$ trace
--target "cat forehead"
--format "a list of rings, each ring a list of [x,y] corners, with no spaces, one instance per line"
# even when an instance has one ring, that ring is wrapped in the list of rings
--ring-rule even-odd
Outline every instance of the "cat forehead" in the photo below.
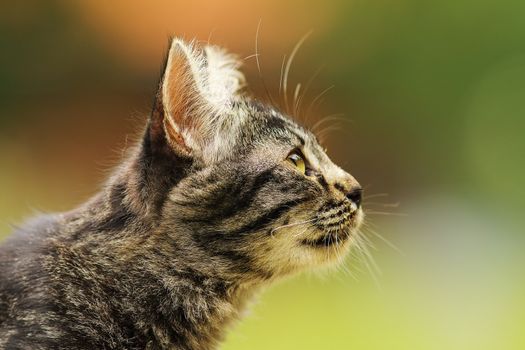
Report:
[[[252,130],[253,135],[267,137],[294,144],[298,143],[302,146],[316,142],[315,137],[312,133],[297,123],[291,118],[282,113],[277,109],[255,100],[245,100],[235,106],[234,110],[240,118],[244,120],[244,130]]]

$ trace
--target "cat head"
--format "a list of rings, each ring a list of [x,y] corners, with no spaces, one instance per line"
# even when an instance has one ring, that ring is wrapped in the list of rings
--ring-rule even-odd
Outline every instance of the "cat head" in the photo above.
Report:
[[[176,241],[199,256],[204,256],[237,270],[263,276],[278,276],[307,268],[342,261],[364,216],[361,207],[361,188],[354,178],[331,161],[313,134],[273,107],[246,96],[242,91],[245,81],[239,70],[240,63],[234,56],[215,46],[198,47],[174,38],[171,45],[144,144],[149,150],[144,163],[153,162],[152,158],[163,160],[162,173],[151,176],[151,181],[161,181],[166,184],[157,226],[166,239]]]

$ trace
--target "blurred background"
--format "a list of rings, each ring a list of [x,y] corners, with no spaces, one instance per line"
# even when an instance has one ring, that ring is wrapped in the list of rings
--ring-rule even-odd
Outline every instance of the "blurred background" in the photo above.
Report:
[[[261,21],[258,44],[263,79],[271,93],[277,96],[282,61],[305,33],[314,30],[297,54],[290,70],[290,99],[296,84],[312,81],[303,101],[324,100],[315,110],[317,121],[324,115],[344,113],[344,121],[324,139],[330,155],[366,187],[368,219],[367,235],[375,247],[370,249],[377,266],[356,256],[342,270],[332,273],[305,275],[284,282],[265,292],[248,316],[230,333],[223,349],[525,349],[525,234],[525,185],[525,1],[417,0],[244,1],[25,1],[0,3],[0,237],[6,237],[13,227],[37,211],[60,211],[74,207],[92,195],[143,128],[152,101],[170,34],[222,45],[246,59],[244,69],[254,95],[265,91],[253,58],[257,25]]]

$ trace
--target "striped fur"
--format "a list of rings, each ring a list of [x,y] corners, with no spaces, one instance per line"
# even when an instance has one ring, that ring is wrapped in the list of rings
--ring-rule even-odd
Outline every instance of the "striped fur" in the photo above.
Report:
[[[343,258],[351,243],[352,234],[364,217],[355,193],[360,194],[359,185],[350,175],[331,162],[312,134],[276,110],[241,94],[243,79],[232,56],[216,48],[199,49],[175,39],[171,47],[164,76],[142,141],[96,196],[72,211],[33,219],[0,247],[0,349],[212,349],[218,346],[230,324],[237,319],[253,296],[272,281],[306,269],[337,263]],[[295,149],[300,149],[308,162],[308,172],[304,175],[285,159]]]

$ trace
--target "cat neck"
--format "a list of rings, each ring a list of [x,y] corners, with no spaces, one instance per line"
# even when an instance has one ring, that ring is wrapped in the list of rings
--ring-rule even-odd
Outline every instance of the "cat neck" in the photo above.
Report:
[[[138,157],[132,158],[110,180],[104,190],[78,209],[63,216],[60,243],[67,242],[68,249],[62,253],[81,255],[90,279],[98,279],[103,286],[109,279],[113,284],[111,292],[100,299],[115,316],[115,322],[128,322],[121,328],[133,329],[132,334],[140,335],[137,339],[145,339],[155,348],[213,349],[223,337],[228,326],[239,317],[247,303],[266,281],[248,273],[234,272],[229,263],[219,257],[213,257],[192,245],[190,235],[163,227],[158,223],[160,192],[152,194],[152,186],[163,186],[162,182],[170,182],[175,180],[155,178],[157,185],[145,185],[144,176],[153,176],[141,167],[139,152]]]

